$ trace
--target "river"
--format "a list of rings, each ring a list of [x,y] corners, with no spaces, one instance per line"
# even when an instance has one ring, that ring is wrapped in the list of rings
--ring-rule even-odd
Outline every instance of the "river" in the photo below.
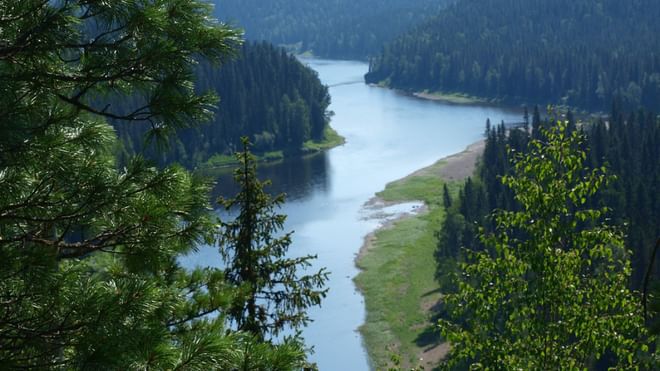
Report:
[[[423,100],[382,88],[367,86],[362,79],[369,66],[362,62],[304,59],[303,62],[318,72],[320,79],[329,86],[332,99],[331,109],[334,113],[331,126],[347,139],[345,145],[317,155],[294,159],[260,168],[260,176],[273,180],[272,192],[286,192],[287,201],[281,212],[288,215],[286,229],[295,231],[291,248],[292,255],[318,254],[317,267],[327,267],[331,273],[328,296],[320,308],[315,308],[309,313],[314,321],[302,332],[307,344],[314,347],[315,352],[310,358],[323,370],[369,370],[369,362],[358,331],[365,318],[364,303],[352,280],[358,273],[354,260],[366,235],[378,227],[378,221],[368,217],[363,205],[389,182],[401,178],[418,169],[430,165],[441,158],[461,151],[470,144],[482,138],[487,117],[496,123],[502,120],[507,122],[520,121],[523,112],[482,105],[457,105]],[[216,248],[205,248],[195,255],[186,258],[183,264],[204,266],[217,259]],[[226,177],[220,177],[216,191],[221,194],[230,194],[235,191]]]

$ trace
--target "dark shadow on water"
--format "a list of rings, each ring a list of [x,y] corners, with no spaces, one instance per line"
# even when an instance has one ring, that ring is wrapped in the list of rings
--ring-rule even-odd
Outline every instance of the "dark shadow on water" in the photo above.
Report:
[[[258,163],[258,175],[261,180],[269,179],[272,183],[266,190],[272,194],[286,193],[286,201],[294,201],[304,199],[315,193],[327,193],[329,185],[329,162],[327,153],[321,152],[313,155],[292,157],[275,163]],[[240,190],[233,180],[233,168],[227,168],[216,171],[214,175],[216,184],[212,194],[214,199],[220,196],[227,197],[232,197]]]

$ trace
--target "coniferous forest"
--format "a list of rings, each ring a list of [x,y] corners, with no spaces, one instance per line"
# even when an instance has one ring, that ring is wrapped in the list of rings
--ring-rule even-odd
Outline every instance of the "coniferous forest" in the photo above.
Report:
[[[266,40],[274,44],[287,46],[291,50],[298,53],[309,52],[318,57],[344,59],[365,59],[378,53],[383,44],[435,14],[452,0],[384,0],[380,1],[360,0],[353,1],[349,0],[330,1],[314,0],[217,0],[216,11],[219,18],[236,24],[245,29],[247,40]]]
[[[203,163],[216,154],[229,155],[240,148],[241,137],[246,136],[254,143],[253,152],[260,153],[282,151],[288,154],[301,153],[305,142],[310,140],[318,142],[324,140],[329,119],[327,109],[330,103],[327,87],[321,84],[315,72],[281,49],[265,43],[246,43],[240,49],[237,56],[220,65],[203,61],[195,68],[196,92],[214,92],[221,97],[218,104],[212,109],[213,117],[210,122],[203,122],[193,128],[178,130],[168,148],[157,147],[145,141],[145,134],[149,128],[149,124],[135,125],[114,125],[123,144],[122,158],[141,152],[161,164],[178,162],[190,168]]]
[[[619,100],[622,107],[634,110],[641,106],[658,111],[660,107],[660,57],[657,52],[660,48],[660,26],[657,21],[660,16],[660,4],[651,0],[635,0],[623,2],[614,0],[557,0],[553,1],[533,0],[460,0],[431,20],[384,46],[382,53],[373,59],[366,80],[371,83],[383,83],[395,88],[417,91],[427,90],[448,93],[459,93],[511,102],[533,104],[563,104],[589,110],[608,111],[613,100]]]

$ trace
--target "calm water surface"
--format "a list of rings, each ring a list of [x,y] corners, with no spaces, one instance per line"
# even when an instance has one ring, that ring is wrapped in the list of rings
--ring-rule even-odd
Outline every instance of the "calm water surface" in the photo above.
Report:
[[[389,182],[400,178],[441,158],[461,151],[470,144],[482,138],[487,117],[494,121],[520,121],[523,112],[492,107],[456,105],[420,100],[388,90],[364,85],[362,76],[367,72],[368,66],[360,62],[306,59],[302,61],[318,72],[322,81],[329,86],[332,99],[331,110],[335,113],[331,125],[348,141],[345,145],[315,156],[290,160],[260,169],[261,176],[273,180],[271,191],[288,193],[287,202],[281,212],[288,215],[286,230],[294,230],[292,255],[318,254],[317,267],[326,267],[332,272],[329,284],[330,291],[321,308],[314,308],[310,314],[314,321],[303,333],[307,344],[316,348],[311,358],[323,370],[369,370],[369,363],[358,329],[365,317],[363,297],[356,289],[352,279],[359,273],[353,262],[365,236],[379,226],[377,221],[369,218],[362,206]],[[211,266],[217,258],[216,248],[207,248],[185,260],[186,265]],[[216,193],[230,195],[235,191],[226,176],[220,176]]]

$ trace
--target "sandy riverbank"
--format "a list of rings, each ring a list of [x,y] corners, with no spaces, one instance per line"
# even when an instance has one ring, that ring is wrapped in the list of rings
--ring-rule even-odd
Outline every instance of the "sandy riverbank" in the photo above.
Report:
[[[476,104],[483,104],[490,103],[485,99],[464,95],[458,94],[446,94],[438,93],[420,92],[416,92],[412,95],[422,99],[443,102],[453,104],[467,105]]]
[[[413,177],[432,175],[436,175],[446,181],[462,181],[473,175],[479,159],[483,152],[485,147],[485,141],[482,140],[469,145],[466,149],[459,153],[451,155],[440,160],[433,165],[419,170],[396,182],[401,182]]]

